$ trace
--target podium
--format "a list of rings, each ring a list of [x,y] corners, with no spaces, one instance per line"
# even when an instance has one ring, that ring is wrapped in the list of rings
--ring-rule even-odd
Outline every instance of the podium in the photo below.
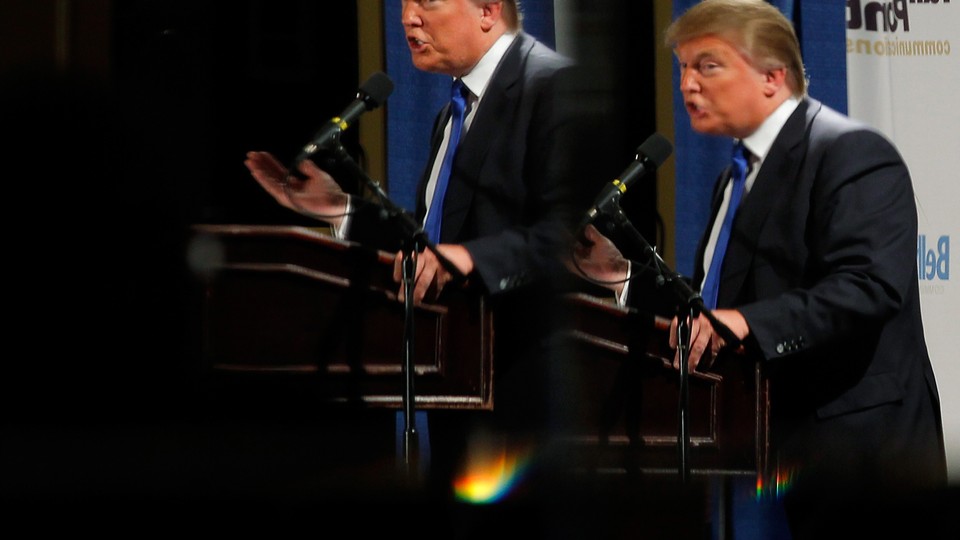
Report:
[[[214,374],[256,377],[281,375],[310,380],[310,390],[320,402],[356,404],[373,408],[402,407],[403,305],[395,298],[399,286],[392,281],[393,255],[336,239],[320,230],[301,227],[246,225],[196,225],[191,246],[192,265],[202,278],[202,356],[205,369]],[[562,328],[563,391],[577,401],[566,408],[555,434],[572,466],[593,471],[677,473],[679,373],[671,367],[673,353],[666,345],[670,321],[613,304],[588,294],[567,294],[568,328]],[[493,314],[481,296],[472,291],[448,289],[439,303],[418,305],[415,311],[416,408],[493,410]],[[759,366],[734,358],[721,359],[708,371],[689,374],[689,460],[692,474],[749,474],[764,471],[768,463],[769,388]]]
[[[392,281],[393,255],[334,238],[320,230],[301,227],[245,225],[195,225],[190,249],[192,265],[202,278],[201,355],[205,371],[222,375],[295,376],[307,380],[318,401],[376,407],[400,408],[403,404],[404,310],[396,296],[399,286]],[[451,290],[443,295],[443,303],[418,305],[415,310],[414,363],[417,408],[492,409],[492,316],[482,297],[468,291]]]
[[[673,352],[667,345],[670,320],[618,306],[587,295],[574,294],[569,296],[572,315],[569,337],[573,362],[582,386],[589,389],[595,399],[584,399],[570,426],[570,451],[578,454],[576,461],[594,470],[625,471],[674,474],[678,471],[680,374],[672,367]],[[692,474],[754,474],[765,471],[769,460],[769,386],[759,365],[735,357],[720,357],[709,370],[690,372],[688,382],[689,459]]]

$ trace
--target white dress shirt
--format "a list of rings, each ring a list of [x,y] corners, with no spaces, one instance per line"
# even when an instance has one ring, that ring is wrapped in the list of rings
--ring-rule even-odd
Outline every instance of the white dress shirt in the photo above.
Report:
[[[488,50],[472,70],[461,78],[464,85],[468,92],[468,97],[464,120],[460,135],[461,139],[466,136],[487,87],[505,53],[516,37],[515,33],[508,32],[500,36]],[[444,131],[443,139],[432,164],[425,195],[427,211],[424,216],[424,221],[429,210],[441,165],[448,145],[452,123],[452,118],[447,121]],[[349,225],[349,219],[352,208],[352,203],[348,195],[346,214],[339,227],[332,228],[334,236],[341,239],[346,237]]]

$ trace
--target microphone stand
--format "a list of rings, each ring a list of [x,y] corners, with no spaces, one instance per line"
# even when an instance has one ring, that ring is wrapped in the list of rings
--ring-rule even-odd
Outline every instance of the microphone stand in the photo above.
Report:
[[[679,475],[685,484],[689,479],[689,404],[689,373],[688,362],[690,342],[690,323],[702,313],[711,323],[716,332],[722,336],[727,343],[734,347],[739,346],[740,341],[727,326],[716,319],[712,312],[704,307],[701,296],[690,287],[680,274],[669,268],[656,251],[631,223],[620,207],[616,199],[603,212],[610,217],[613,225],[626,232],[631,242],[654,262],[658,286],[669,285],[678,301],[677,349],[680,369],[678,415],[679,449]]]
[[[404,423],[402,451],[402,461],[405,473],[409,475],[413,471],[414,457],[418,455],[416,424],[414,420],[415,408],[414,320],[414,304],[413,300],[415,271],[415,259],[413,255],[427,249],[433,251],[441,265],[454,276],[454,281],[462,281],[465,277],[455,265],[438,251],[434,243],[429,240],[422,227],[416,223],[410,214],[391,200],[379,183],[368,176],[338,141],[333,147],[333,155],[339,164],[345,166],[349,173],[362,180],[375,194],[378,201],[384,208],[382,218],[385,221],[395,217],[401,225],[405,239],[402,251],[402,269],[404,293],[404,360],[402,366],[404,385],[402,400],[402,408],[404,415]]]

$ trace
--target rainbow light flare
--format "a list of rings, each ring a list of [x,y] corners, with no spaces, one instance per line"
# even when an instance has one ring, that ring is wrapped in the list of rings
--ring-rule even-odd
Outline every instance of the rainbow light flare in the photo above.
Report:
[[[756,489],[756,498],[758,501],[766,498],[781,499],[790,488],[797,474],[797,470],[784,470],[778,468],[769,478],[764,478],[763,474],[757,476]]]
[[[483,457],[473,457],[467,467],[465,472],[454,480],[454,490],[456,498],[461,501],[476,504],[489,504],[502,500],[522,478],[528,460],[523,453],[509,453],[502,450],[491,455]]]

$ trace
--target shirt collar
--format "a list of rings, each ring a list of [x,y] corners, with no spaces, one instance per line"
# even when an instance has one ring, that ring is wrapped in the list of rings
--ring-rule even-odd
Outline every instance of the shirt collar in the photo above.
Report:
[[[755,132],[743,139],[743,143],[749,151],[761,161],[763,160],[769,151],[783,126],[799,104],[799,100],[795,97],[791,96],[769,115]]]
[[[462,77],[462,81],[468,90],[480,100],[498,65],[509,47],[516,37],[516,33],[511,33],[507,32],[499,37],[471,71]]]

